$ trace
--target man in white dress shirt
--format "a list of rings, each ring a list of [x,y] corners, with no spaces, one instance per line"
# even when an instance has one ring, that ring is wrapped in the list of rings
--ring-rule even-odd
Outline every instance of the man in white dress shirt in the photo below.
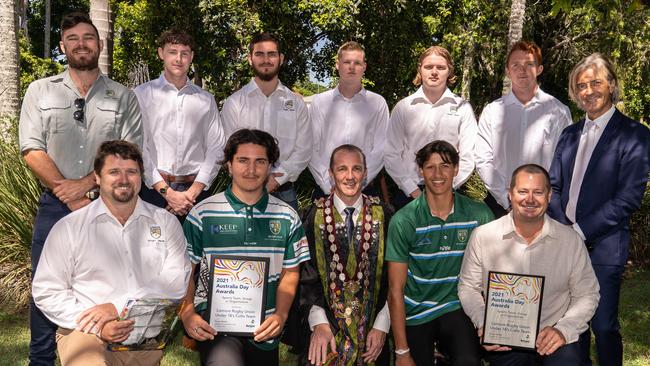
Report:
[[[250,42],[248,60],[255,77],[246,85],[226,99],[221,114],[227,136],[239,129],[246,128],[266,131],[279,141],[280,159],[273,169],[266,186],[267,191],[297,209],[297,200],[293,184],[307,165],[311,157],[312,145],[312,133],[307,109],[301,98],[280,82],[278,75],[284,59],[278,39],[269,33],[262,33],[254,36]]]
[[[314,194],[315,199],[330,194],[334,182],[331,181],[329,171],[329,157],[335,148],[344,144],[350,144],[360,147],[367,158],[367,176],[362,185],[366,194],[377,195],[377,190],[373,188],[373,181],[383,167],[384,146],[389,116],[388,107],[383,97],[364,88],[361,82],[366,69],[365,54],[363,47],[358,42],[350,41],[343,44],[339,49],[335,66],[339,75],[338,87],[314,96],[310,109],[311,124],[313,131],[313,153],[309,164],[309,168],[318,186]]]
[[[58,352],[62,366],[119,364],[130,365],[158,365],[163,351],[144,351],[112,352],[106,350],[107,343],[126,341],[133,329],[133,320],[119,320],[118,315],[129,299],[150,298],[181,299],[184,295],[190,275],[189,261],[185,253],[186,243],[180,223],[169,213],[137,198],[142,178],[143,161],[137,146],[124,140],[105,141],[100,147],[94,162],[94,171],[101,195],[94,202],[66,216],[56,223],[47,238],[32,285],[32,294],[36,304],[46,317],[59,326],[56,338]]]
[[[537,164],[549,170],[556,144],[563,129],[572,123],[569,109],[557,99],[541,90],[537,82],[537,76],[543,72],[541,49],[533,42],[521,41],[513,44],[506,61],[506,72],[512,83],[511,92],[487,105],[480,116],[475,151],[476,168],[488,191],[485,201],[497,218],[506,214],[510,207],[508,196],[508,181],[511,174],[519,165],[530,163]]]
[[[461,187],[470,176],[474,168],[474,147],[477,130],[476,120],[471,105],[465,100],[451,92],[448,86],[455,82],[454,67],[450,53],[444,48],[437,46],[431,46],[420,55],[416,77],[413,82],[420,87],[415,93],[399,101],[392,111],[387,133],[385,152],[385,168],[401,190],[392,200],[397,210],[423,193],[419,187],[422,183],[415,160],[416,152],[428,143],[435,140],[445,140],[456,148],[460,156],[459,171],[453,182],[453,189]]]
[[[141,192],[142,199],[157,206],[166,208],[182,221],[194,204],[209,196],[209,189],[218,172],[225,140],[216,103],[213,95],[192,83],[187,76],[194,55],[192,37],[185,32],[174,28],[163,33],[159,39],[158,55],[164,64],[164,70],[158,79],[142,84],[135,89],[143,116],[144,142],[143,154],[145,166],[144,179],[146,185]]]

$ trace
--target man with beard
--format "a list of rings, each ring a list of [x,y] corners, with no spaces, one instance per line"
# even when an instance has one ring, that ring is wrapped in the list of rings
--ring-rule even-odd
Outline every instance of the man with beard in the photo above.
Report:
[[[280,155],[277,166],[273,168],[266,186],[268,192],[288,203],[295,209],[298,207],[294,183],[307,165],[311,157],[312,136],[307,109],[301,98],[281,83],[277,75],[284,60],[278,39],[269,33],[261,33],[253,37],[249,46],[248,61],[253,70],[254,78],[245,86],[226,99],[221,114],[227,136],[231,136],[236,130],[244,128],[259,129],[269,133],[278,140]]]
[[[367,175],[366,158],[361,149],[353,145],[341,145],[333,150],[330,157],[329,175],[334,184],[332,193],[327,197],[319,199],[310,209],[305,221],[306,235],[310,246],[311,260],[301,269],[301,305],[311,332],[307,357],[309,364],[319,365],[323,364],[348,366],[364,364],[388,365],[390,357],[386,340],[386,335],[391,327],[386,300],[386,282],[384,261],[385,239],[390,215],[377,198],[362,194],[363,183]],[[328,349],[337,356],[328,360]]]
[[[125,342],[134,328],[134,320],[121,320],[118,316],[129,299],[182,299],[190,274],[190,263],[185,253],[186,243],[180,223],[169,212],[138,199],[143,169],[143,161],[137,145],[117,140],[102,142],[94,162],[95,179],[99,189],[99,199],[59,220],[52,229],[46,241],[32,287],[34,301],[44,314],[57,325],[57,347],[62,366],[111,365],[158,365],[162,356],[162,350],[113,352],[107,350],[107,343]]]
[[[161,207],[165,207],[182,221],[194,204],[208,197],[211,184],[218,172],[225,140],[217,106],[213,95],[191,82],[187,75],[194,56],[194,47],[192,37],[185,32],[177,29],[169,29],[159,37],[158,57],[163,61],[164,70],[158,79],[139,85],[134,91],[137,96],[141,109],[145,139],[143,151],[145,166],[145,185],[141,192],[141,197],[146,201]]]
[[[545,169],[535,164],[519,166],[512,174],[508,195],[512,206],[511,212],[497,220],[475,229],[470,238],[462,264],[458,293],[463,309],[478,330],[479,337],[483,334],[486,289],[489,271],[544,276],[543,298],[539,322],[540,329],[535,344],[537,352],[517,351],[501,345],[488,345],[483,347],[489,352],[488,359],[492,366],[530,365],[559,366],[580,364],[580,347],[577,341],[581,333],[588,329],[587,323],[595,311],[599,297],[599,286],[586,249],[579,235],[568,226],[563,225],[545,215],[552,195],[550,179]]]
[[[97,197],[96,182],[92,169],[93,157],[102,141],[121,139],[141,145],[142,134],[139,109],[136,97],[130,90],[101,74],[98,68],[99,55],[103,45],[94,26],[87,14],[73,13],[63,17],[61,24],[61,40],[59,45],[68,62],[67,70],[58,75],[35,81],[29,86],[23,101],[19,126],[20,147],[26,163],[40,181],[44,191],[41,196],[35,221],[31,248],[32,276],[36,270],[45,240],[51,228],[61,217],[88,204]],[[56,357],[54,334],[57,326],[51,322],[30,301],[30,361],[32,365],[53,365]]]

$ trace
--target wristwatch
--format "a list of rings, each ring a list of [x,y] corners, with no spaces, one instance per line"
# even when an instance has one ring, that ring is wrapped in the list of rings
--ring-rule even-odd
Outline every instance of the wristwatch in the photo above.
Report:
[[[91,200],[95,200],[95,199],[99,198],[99,192],[97,189],[93,189],[85,193],[85,197],[86,197]]]
[[[165,196],[169,187],[166,185],[162,187],[157,191],[164,197]]]

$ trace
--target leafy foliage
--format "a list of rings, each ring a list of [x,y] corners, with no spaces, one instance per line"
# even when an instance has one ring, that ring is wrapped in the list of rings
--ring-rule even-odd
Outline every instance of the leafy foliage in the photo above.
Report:
[[[62,65],[49,59],[40,58],[29,51],[30,45],[27,39],[22,34],[19,38],[20,62],[20,82],[21,88],[20,92],[21,100],[24,95],[29,84],[33,81],[42,78],[60,73],[63,69]]]
[[[27,19],[28,35],[30,42],[31,53],[39,57],[44,57],[44,40],[45,18],[45,0],[29,0]],[[51,4],[51,11],[50,44],[51,54],[54,58],[61,53],[57,46],[60,39],[60,23],[63,16],[73,11],[80,11],[89,12],[89,0],[50,0]]]
[[[17,120],[13,119],[10,123],[11,127],[10,134],[12,139],[8,141],[0,140],[0,160],[4,162],[0,167],[0,237],[2,241],[0,248],[0,295],[0,302],[12,304],[19,308],[26,305],[30,294],[29,283],[31,267],[30,254],[33,219],[37,208],[38,197],[41,191],[38,182],[20,156],[17,134]]]

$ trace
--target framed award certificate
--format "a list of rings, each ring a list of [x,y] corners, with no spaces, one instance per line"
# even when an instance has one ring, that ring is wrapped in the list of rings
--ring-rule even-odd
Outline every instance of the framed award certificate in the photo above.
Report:
[[[514,349],[535,350],[536,337],[539,331],[544,282],[544,276],[528,275],[490,271],[488,277],[486,297],[485,315],[483,331],[483,344],[507,346]]]
[[[260,326],[265,317],[266,297],[270,258],[220,255],[210,255],[210,264],[207,322],[219,333],[241,336],[252,336],[255,329]]]

